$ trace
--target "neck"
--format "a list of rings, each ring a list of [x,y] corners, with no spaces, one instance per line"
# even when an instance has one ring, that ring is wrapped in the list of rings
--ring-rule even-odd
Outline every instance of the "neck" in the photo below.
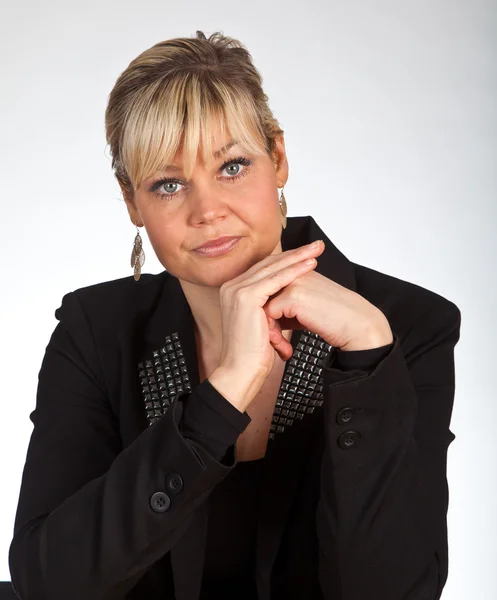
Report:
[[[195,332],[196,337],[202,348],[208,347],[221,350],[222,338],[222,324],[220,300],[218,287],[209,287],[196,285],[180,279],[180,283],[193,315]]]

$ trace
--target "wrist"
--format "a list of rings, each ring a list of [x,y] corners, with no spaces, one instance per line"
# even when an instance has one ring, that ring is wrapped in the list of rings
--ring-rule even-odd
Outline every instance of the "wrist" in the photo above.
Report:
[[[385,327],[373,329],[367,332],[363,332],[363,334],[351,339],[345,344],[338,349],[341,351],[355,351],[375,349],[384,346],[391,344],[394,340],[393,335],[388,322]]]
[[[212,386],[227,400],[241,412],[243,413],[257,395],[261,388],[265,378],[259,377],[247,376],[247,373],[220,366],[215,369],[208,378]]]

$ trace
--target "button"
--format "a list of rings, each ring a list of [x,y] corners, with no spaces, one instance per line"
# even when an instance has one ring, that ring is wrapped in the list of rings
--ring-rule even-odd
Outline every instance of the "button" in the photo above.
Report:
[[[150,501],[151,506],[154,511],[160,513],[168,510],[170,506],[171,502],[170,497],[166,493],[162,492],[156,492],[151,496]]]
[[[339,447],[345,450],[350,449],[358,445],[361,436],[359,432],[350,430],[350,431],[345,432],[340,435],[337,441]]]
[[[166,480],[166,486],[169,492],[173,494],[178,494],[182,491],[183,487],[183,481],[180,475],[176,473],[170,473]]]
[[[346,407],[347,408],[342,408],[337,414],[336,420],[339,425],[345,425],[351,421],[353,417],[353,415],[352,408]]]
[[[346,425],[351,422],[355,415],[362,413],[362,408],[355,407],[344,407],[337,413],[336,420],[339,425]]]

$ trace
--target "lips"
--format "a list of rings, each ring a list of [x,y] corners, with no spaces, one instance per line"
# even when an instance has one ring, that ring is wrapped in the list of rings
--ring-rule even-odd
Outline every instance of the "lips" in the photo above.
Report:
[[[194,250],[194,252],[205,257],[209,257],[212,258],[224,255],[231,252],[238,244],[241,238],[242,237],[229,237],[228,240],[218,244],[205,247],[198,248]]]
[[[221,237],[208,241],[194,249],[206,248],[223,244],[235,239],[239,238],[241,236],[221,236]]]

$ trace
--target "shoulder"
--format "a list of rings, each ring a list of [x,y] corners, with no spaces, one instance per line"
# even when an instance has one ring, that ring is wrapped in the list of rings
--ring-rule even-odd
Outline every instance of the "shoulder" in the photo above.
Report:
[[[73,316],[75,312],[87,315],[93,321],[97,320],[103,323],[110,323],[122,320],[127,320],[135,314],[145,311],[156,303],[157,299],[162,293],[165,284],[171,277],[167,271],[157,274],[142,274],[139,280],[135,281],[133,276],[106,281],[78,288],[64,294],[59,307],[55,312],[55,317],[59,320]]]

